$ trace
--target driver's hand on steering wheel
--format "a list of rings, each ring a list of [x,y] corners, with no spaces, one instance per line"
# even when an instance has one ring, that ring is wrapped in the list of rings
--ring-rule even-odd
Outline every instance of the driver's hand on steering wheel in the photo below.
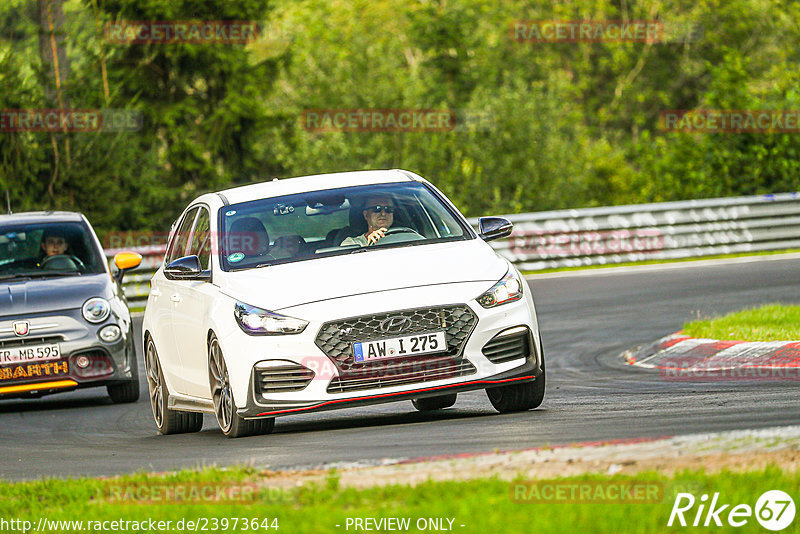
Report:
[[[367,235],[367,246],[373,245],[379,240],[384,237],[388,229],[383,227],[372,232]]]

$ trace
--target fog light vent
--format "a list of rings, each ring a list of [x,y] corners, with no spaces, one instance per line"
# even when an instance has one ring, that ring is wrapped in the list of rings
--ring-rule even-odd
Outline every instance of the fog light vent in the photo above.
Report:
[[[314,377],[315,373],[310,369],[302,365],[288,361],[272,361],[268,362],[261,362],[255,365],[255,386],[257,394],[281,393],[285,392],[298,391],[305,389]]]
[[[101,350],[93,350],[72,356],[73,368],[75,375],[85,378],[95,378],[110,375],[114,373],[114,366],[110,356]]]

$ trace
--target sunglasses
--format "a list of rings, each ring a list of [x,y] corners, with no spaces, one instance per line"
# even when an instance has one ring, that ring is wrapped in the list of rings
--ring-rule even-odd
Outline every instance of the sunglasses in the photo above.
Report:
[[[376,205],[372,206],[365,208],[365,209],[370,211],[375,214],[383,212],[390,214],[394,213],[396,207],[392,206],[386,206]]]

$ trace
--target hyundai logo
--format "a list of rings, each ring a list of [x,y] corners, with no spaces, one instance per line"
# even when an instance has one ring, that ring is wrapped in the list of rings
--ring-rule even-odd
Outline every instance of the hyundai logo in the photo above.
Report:
[[[408,317],[400,316],[392,316],[380,322],[380,328],[384,333],[397,334],[402,332],[407,329],[411,322]]]
[[[17,322],[13,323],[14,332],[16,336],[21,337],[27,336],[29,332],[29,323],[26,321]]]

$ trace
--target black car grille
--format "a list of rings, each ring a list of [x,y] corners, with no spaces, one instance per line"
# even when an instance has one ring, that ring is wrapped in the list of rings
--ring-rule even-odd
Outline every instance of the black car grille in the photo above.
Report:
[[[288,362],[285,365],[275,366],[264,369],[255,369],[255,389],[257,394],[281,393],[285,392],[300,391],[306,388],[316,374],[313,371],[299,364]]]
[[[315,340],[316,345],[334,362],[340,374],[328,385],[328,392],[333,393],[385,387],[457,377],[476,372],[474,366],[463,358],[463,349],[477,322],[477,315],[465,304],[414,309],[362,316],[326,323],[322,326]],[[374,360],[369,362],[355,362],[352,347],[353,343],[435,332],[444,331],[448,350],[442,353]],[[380,324],[388,319],[402,317],[408,320],[406,327],[399,333],[385,333]]]
[[[531,344],[530,331],[526,328],[509,334],[500,333],[490,340],[482,349],[483,354],[493,363],[498,364],[518,359],[527,358],[532,353]]]
[[[438,358],[420,359],[395,363],[385,363],[381,366],[371,366],[358,372],[334,378],[327,388],[327,393],[343,393],[355,391],[404,385],[446,379],[474,374],[477,370],[469,361],[461,358],[444,357]]]
[[[465,343],[477,321],[477,317],[467,305],[458,305],[415,309],[356,317],[323,324],[315,340],[317,346],[343,370],[355,365],[352,346],[353,343],[439,331],[445,330],[448,351],[444,354],[452,356],[460,355]],[[380,329],[381,322],[397,316],[409,319],[409,324],[400,334],[388,334]]]
[[[56,335],[54,336],[15,338],[3,340],[0,340],[0,349],[30,345],[50,344],[63,342],[64,340],[63,336]]]

